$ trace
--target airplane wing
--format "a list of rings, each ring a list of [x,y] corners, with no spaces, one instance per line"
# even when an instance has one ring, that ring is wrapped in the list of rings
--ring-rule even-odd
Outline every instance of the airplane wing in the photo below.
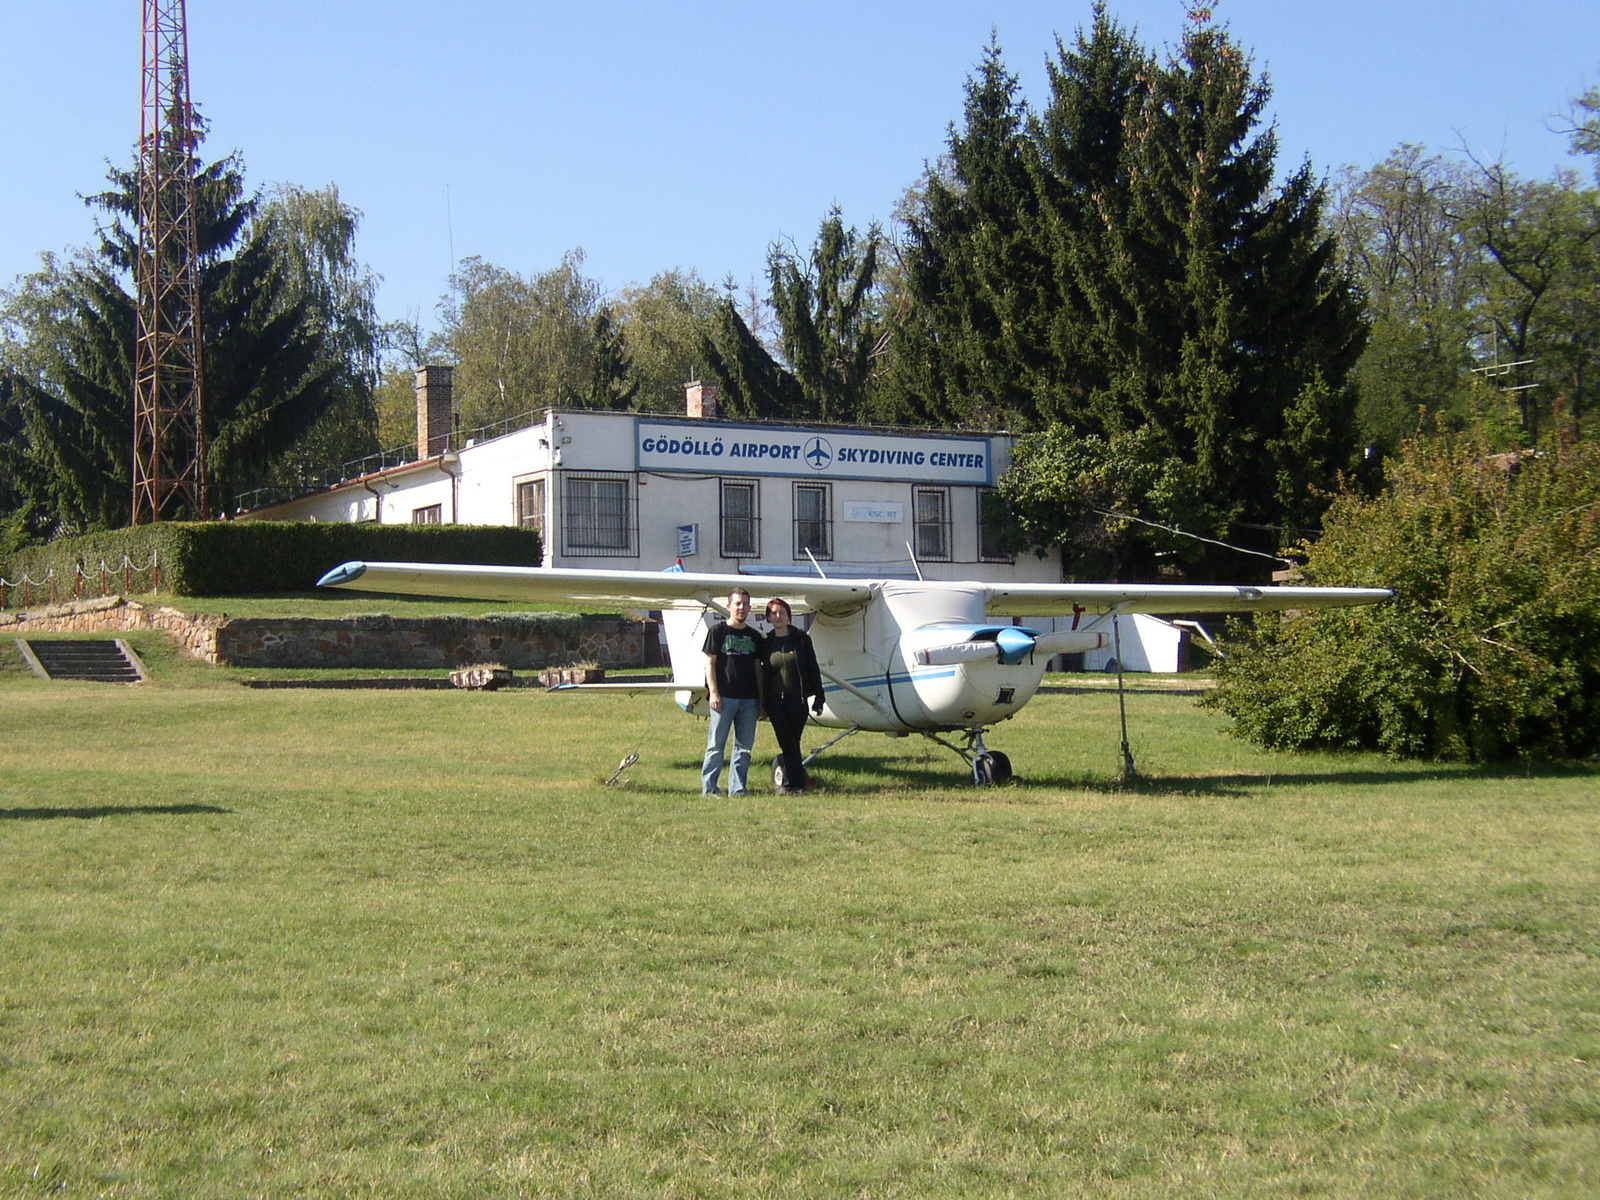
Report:
[[[861,608],[871,599],[871,587],[864,582],[820,579],[814,576],[738,575],[670,571],[645,571],[357,561],[337,566],[318,581],[318,586],[377,592],[519,602],[563,603],[611,608],[660,608],[678,601],[721,602],[735,585],[749,590],[757,607],[770,596],[783,596],[795,610],[842,614]]]
[[[994,615],[1019,616],[1069,615],[1076,611],[1099,615],[1117,608],[1124,612],[1153,614],[1238,613],[1374,604],[1393,595],[1389,589],[1343,587],[1123,584],[994,584],[987,588],[986,611]]]

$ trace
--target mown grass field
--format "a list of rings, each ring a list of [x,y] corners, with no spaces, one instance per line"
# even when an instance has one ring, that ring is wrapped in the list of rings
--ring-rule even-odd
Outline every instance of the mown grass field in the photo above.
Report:
[[[1119,785],[1115,693],[1069,685],[1042,697],[991,737],[1023,777],[1014,787],[974,792],[953,755],[917,740],[851,739],[821,761],[822,795],[703,800],[696,792],[701,726],[658,699],[535,693],[251,691],[138,640],[158,678],[142,689],[36,681],[0,639],[0,1194],[85,1196],[709,1197],[1592,1196],[1600,1191],[1600,776],[1581,769],[1486,771],[1256,753],[1185,695],[1143,693],[1129,703],[1141,781]],[[629,751],[641,756],[616,788],[601,783]]]

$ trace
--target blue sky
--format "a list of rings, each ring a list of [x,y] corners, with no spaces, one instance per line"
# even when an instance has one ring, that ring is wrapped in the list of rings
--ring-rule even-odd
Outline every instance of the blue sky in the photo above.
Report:
[[[587,273],[614,290],[674,267],[745,283],[762,271],[767,245],[780,236],[807,246],[831,204],[856,225],[888,220],[898,197],[939,152],[992,27],[1029,100],[1043,102],[1046,56],[1090,17],[1090,3],[1022,0],[697,3],[367,0],[187,0],[193,94],[212,123],[207,156],[240,149],[252,184],[336,185],[364,217],[357,254],[382,276],[382,314],[431,320],[454,259],[474,254],[524,274],[548,268],[581,246]],[[1581,164],[1548,126],[1574,95],[1600,83],[1600,2],[1590,0],[1215,0],[1214,10],[1272,79],[1283,167],[1308,157],[1319,174],[1377,162],[1402,140],[1446,150],[1464,143],[1533,177]],[[0,0],[14,118],[0,126],[0,286],[36,265],[39,254],[88,242],[92,219],[76,198],[102,185],[105,161],[130,162],[139,124],[139,0]],[[1111,11],[1152,47],[1176,43],[1183,26],[1182,0],[1120,0]]]

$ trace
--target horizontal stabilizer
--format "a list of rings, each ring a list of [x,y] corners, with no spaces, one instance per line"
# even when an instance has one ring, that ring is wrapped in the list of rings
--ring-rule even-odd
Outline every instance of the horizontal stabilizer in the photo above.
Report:
[[[630,683],[626,682],[608,683],[562,683],[549,686],[546,691],[565,691],[572,690],[595,691],[608,691],[616,693],[639,693],[686,692],[695,693],[697,697],[705,694],[705,687],[667,681],[653,681]]]

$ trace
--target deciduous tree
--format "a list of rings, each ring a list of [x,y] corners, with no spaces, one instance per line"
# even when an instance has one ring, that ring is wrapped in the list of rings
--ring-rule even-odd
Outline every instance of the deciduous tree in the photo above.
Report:
[[[582,274],[583,251],[574,249],[555,267],[527,278],[477,257],[465,259],[451,277],[451,292],[442,307],[444,349],[455,364],[454,390],[463,430],[512,420],[545,408],[578,403],[593,374],[595,355],[594,322],[602,295],[598,283]]]
[[[706,368],[703,345],[716,329],[720,299],[717,290],[692,271],[672,270],[659,273],[645,285],[622,290],[616,310],[631,365],[631,379],[639,386],[634,402],[641,411],[682,412],[684,404],[684,386]]]
[[[1290,620],[1265,615],[1230,638],[1214,703],[1234,717],[1243,736],[1276,749],[1378,749],[1396,756],[1480,761],[1595,757],[1600,748],[1600,445],[1571,437],[1570,423],[1537,454],[1496,455],[1493,434],[1478,427],[1459,434],[1413,439],[1389,466],[1388,487],[1376,498],[1346,493],[1328,511],[1321,539],[1304,547],[1304,575],[1316,584],[1391,587],[1396,598],[1373,608],[1321,611]]]

